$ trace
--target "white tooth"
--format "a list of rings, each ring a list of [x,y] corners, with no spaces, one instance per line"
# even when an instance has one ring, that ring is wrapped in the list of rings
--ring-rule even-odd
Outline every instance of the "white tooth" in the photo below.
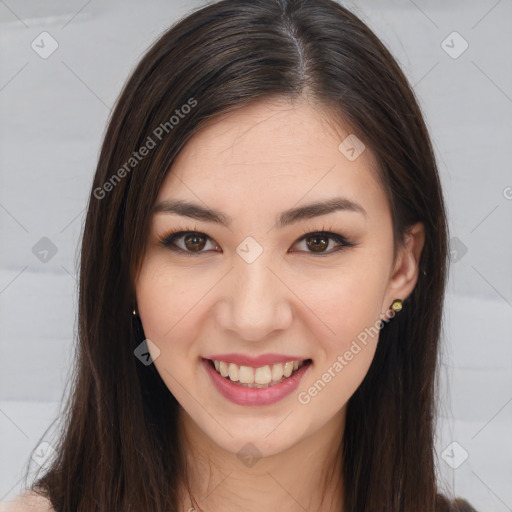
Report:
[[[289,377],[293,371],[293,362],[289,361],[291,362],[286,362],[284,366],[284,370],[283,372],[285,377]]]
[[[238,378],[241,383],[244,383],[249,384],[254,382],[254,370],[252,367],[244,366],[239,366]]]
[[[304,365],[304,361],[291,361],[284,363],[279,363],[272,365],[267,365],[263,367],[255,368],[247,366],[239,366],[234,363],[229,363],[213,360],[215,368],[223,377],[229,377],[231,381],[247,384],[251,387],[265,387],[272,382],[276,383],[289,376]]]
[[[228,365],[224,361],[220,361],[219,368],[220,372],[223,377],[228,377],[229,373],[228,369]]]
[[[283,367],[282,363],[277,363],[279,364],[274,364],[272,367],[272,381],[276,381],[276,382],[282,379],[283,375]]]
[[[258,368],[255,370],[255,374],[254,381],[258,384],[266,384],[270,383],[272,379],[271,370],[269,365],[266,365],[266,366]]]
[[[239,374],[239,369],[238,365],[234,364],[235,363],[230,363],[228,369],[230,381],[231,379],[233,382],[237,382],[239,379],[238,372]]]

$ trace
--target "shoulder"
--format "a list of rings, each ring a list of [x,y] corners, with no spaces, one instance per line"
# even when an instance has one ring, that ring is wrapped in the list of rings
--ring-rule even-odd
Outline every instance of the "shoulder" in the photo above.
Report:
[[[477,512],[470,503],[463,499],[459,497],[453,500],[449,500],[443,495],[438,494],[436,504],[436,512]]]
[[[32,491],[26,491],[26,492],[16,497],[10,501],[0,503],[0,512],[54,512],[49,500],[43,496]]]
[[[475,508],[467,501],[464,499],[460,498],[456,498],[453,503],[454,508],[452,509],[456,512],[477,512]]]

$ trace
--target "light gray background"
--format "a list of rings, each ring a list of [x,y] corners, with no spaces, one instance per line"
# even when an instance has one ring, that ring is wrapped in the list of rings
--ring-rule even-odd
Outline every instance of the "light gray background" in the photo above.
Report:
[[[21,471],[32,449],[57,413],[69,378],[75,331],[78,250],[87,199],[109,111],[131,69],[156,37],[175,20],[206,2],[177,0],[125,1],[72,1],[0,0],[0,502],[13,498],[20,490]],[[481,511],[512,512],[512,223],[512,58],[512,0],[450,1],[365,1],[345,4],[365,20],[396,56],[419,96],[435,147],[447,202],[452,240],[453,260],[447,296],[441,387],[443,397],[437,440],[439,477],[446,492],[463,496]],[[45,60],[30,45],[45,30],[58,42],[58,49]],[[44,237],[49,238],[58,250],[45,264],[31,250]],[[464,42],[451,34],[456,30],[470,46],[455,59]]]

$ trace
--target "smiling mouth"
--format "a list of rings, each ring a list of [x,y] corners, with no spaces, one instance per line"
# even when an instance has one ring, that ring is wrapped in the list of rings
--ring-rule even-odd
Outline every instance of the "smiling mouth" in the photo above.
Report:
[[[267,388],[279,384],[295,374],[301,368],[312,363],[312,359],[308,359],[301,361],[289,361],[285,363],[279,363],[255,368],[248,366],[242,366],[232,363],[207,359],[208,363],[224,378],[241,387],[254,388]]]

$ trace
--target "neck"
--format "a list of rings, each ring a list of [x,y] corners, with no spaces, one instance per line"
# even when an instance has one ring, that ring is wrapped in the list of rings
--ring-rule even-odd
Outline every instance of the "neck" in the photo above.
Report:
[[[180,408],[180,440],[185,448],[189,493],[183,481],[181,489],[181,510],[193,512],[231,512],[243,510],[247,512],[260,512],[264,510],[279,510],[283,512],[302,512],[306,510],[313,512],[339,512],[343,510],[343,490],[341,441],[344,429],[345,411],[344,407],[326,424],[312,435],[302,439],[287,449],[276,454],[260,458],[253,464],[242,464],[235,452],[226,451],[205,435],[185,411]]]

